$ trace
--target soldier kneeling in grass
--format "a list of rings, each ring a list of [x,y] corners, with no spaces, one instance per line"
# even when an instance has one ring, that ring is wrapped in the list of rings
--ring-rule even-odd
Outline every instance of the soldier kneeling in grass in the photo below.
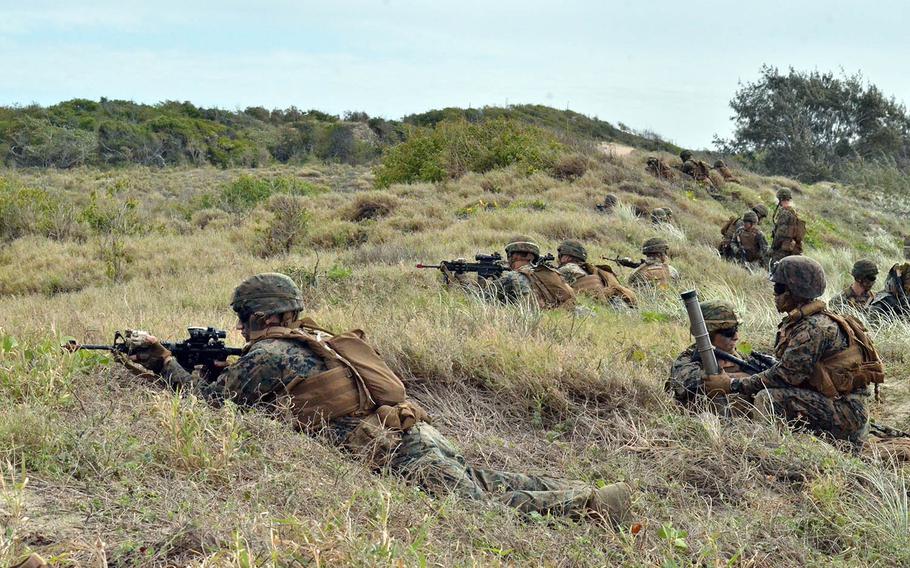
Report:
[[[408,398],[403,383],[367,342],[360,330],[335,335],[317,326],[312,320],[299,318],[303,305],[302,292],[288,276],[269,272],[246,279],[234,291],[231,305],[238,317],[237,327],[247,342],[242,356],[212,380],[202,381],[179,365],[170,352],[154,336],[146,336],[145,342],[132,351],[131,360],[164,379],[173,388],[187,389],[214,403],[230,400],[242,406],[275,409],[291,407],[298,427],[307,432],[324,432],[336,444],[363,459],[376,470],[386,469],[436,495],[451,492],[469,499],[493,498],[526,513],[601,517],[618,524],[627,521],[630,504],[630,487],[622,482],[595,489],[582,482],[487,469],[468,465],[453,444],[429,423],[429,415],[414,401]]]
[[[826,287],[825,273],[819,263],[805,256],[791,254],[775,265],[771,277],[777,311],[786,314],[780,325],[775,346],[777,361],[761,372],[745,377],[735,377],[726,372],[705,377],[703,387],[708,396],[728,396],[732,393],[746,397],[753,397],[758,414],[779,417],[797,428],[848,442],[856,449],[862,448],[869,429],[868,414],[865,402],[869,395],[869,385],[884,382],[884,371],[882,362],[862,324],[854,318],[833,313],[820,298]]]

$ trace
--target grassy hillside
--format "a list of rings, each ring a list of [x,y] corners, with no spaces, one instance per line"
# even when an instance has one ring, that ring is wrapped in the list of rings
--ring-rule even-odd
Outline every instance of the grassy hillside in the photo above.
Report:
[[[624,158],[588,155],[584,174],[572,181],[506,167],[437,183],[396,184],[378,192],[367,168],[277,166],[255,169],[6,170],[0,182],[0,454],[3,530],[0,534],[0,565],[26,550],[37,550],[61,565],[283,566],[288,565],[741,565],[745,566],[896,565],[910,563],[906,471],[884,459],[854,457],[808,435],[779,431],[772,425],[684,412],[667,399],[662,386],[671,362],[690,341],[678,294],[644,294],[640,311],[617,312],[590,305],[595,316],[532,312],[486,304],[440,288],[435,272],[415,270],[414,263],[498,250],[515,234],[529,234],[551,252],[563,238],[581,238],[593,254],[636,255],[640,242],[654,234],[669,238],[684,287],[697,286],[703,298],[729,298],[743,310],[743,338],[755,348],[769,349],[777,322],[767,278],[720,261],[714,250],[720,223],[759,200],[771,205],[778,184],[794,188],[797,206],[809,217],[809,254],[820,260],[830,277],[829,295],[847,284],[850,265],[864,255],[886,268],[899,257],[897,234],[904,221],[850,188],[825,184],[809,186],[743,173],[743,185],[727,185],[720,203],[694,185],[663,183],[642,173],[646,155],[637,151]],[[593,523],[523,517],[491,504],[431,498],[389,476],[374,475],[333,448],[262,415],[228,406],[219,410],[138,381],[98,354],[63,354],[56,346],[67,336],[103,343],[119,328],[147,329],[169,339],[181,338],[187,325],[234,326],[227,300],[235,283],[264,269],[287,272],[302,285],[309,315],[331,329],[362,328],[470,461],[488,466],[607,482],[626,480],[635,486],[634,518],[641,531],[615,532]],[[906,428],[908,325],[897,322],[872,330],[890,375],[874,415]],[[672,206],[678,225],[656,227],[631,215],[631,204]],[[592,208],[609,191],[624,202],[614,216],[600,216]]]
[[[368,116],[365,112],[347,112],[341,117],[316,110],[247,108],[242,111],[198,107],[189,102],[168,101],[152,105],[103,98],[99,101],[75,99],[50,106],[0,107],[0,161],[8,166],[70,168],[86,166],[106,167],[132,165],[159,167],[178,165],[232,167],[261,167],[277,163],[299,164],[314,161],[359,165],[373,162],[385,150],[444,121],[476,123],[491,119],[510,120],[520,125],[540,127],[567,140],[584,143],[610,141],[656,149],[674,149],[653,133],[640,134],[575,112],[534,105],[470,109],[448,108],[410,116],[401,121]]]

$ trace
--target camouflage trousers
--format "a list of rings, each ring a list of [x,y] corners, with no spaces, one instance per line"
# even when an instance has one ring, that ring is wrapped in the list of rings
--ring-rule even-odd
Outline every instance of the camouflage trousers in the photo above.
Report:
[[[450,441],[431,425],[420,423],[402,435],[401,442],[389,464],[392,471],[429,492],[435,494],[453,493],[464,498],[479,500],[491,498],[526,513],[537,512],[543,514],[580,515],[586,511],[593,492],[592,488],[582,483],[541,476],[534,476],[475,467],[466,464],[464,459]]]
[[[776,416],[783,419],[794,426],[819,435],[827,435],[836,439],[848,441],[857,448],[861,449],[868,432],[868,414],[865,406],[864,395],[851,394],[837,399],[831,399],[817,392],[800,388],[769,388],[756,394],[754,400],[755,409],[759,414]]]

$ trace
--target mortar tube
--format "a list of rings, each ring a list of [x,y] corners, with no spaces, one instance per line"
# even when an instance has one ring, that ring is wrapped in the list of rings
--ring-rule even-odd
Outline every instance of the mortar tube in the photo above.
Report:
[[[703,369],[706,375],[715,375],[719,374],[720,370],[710,338],[698,300],[697,291],[693,289],[682,293],[681,297],[687,312],[690,324],[690,331],[695,340],[696,348],[702,363]]]

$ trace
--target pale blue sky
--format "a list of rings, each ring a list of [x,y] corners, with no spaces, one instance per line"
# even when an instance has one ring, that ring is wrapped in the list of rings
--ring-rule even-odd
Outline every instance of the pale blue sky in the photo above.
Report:
[[[702,1],[458,1],[374,0],[323,2],[281,0],[198,2],[112,0],[69,2],[0,0],[0,104],[50,104],[71,98],[119,98],[152,103],[169,99],[232,109],[249,106],[314,108],[335,113],[354,109],[389,118],[439,107],[542,103],[657,132],[684,146],[707,147],[715,133],[727,135],[732,127],[728,102],[740,81],[754,80],[762,63],[805,69],[860,71],[886,93],[906,102],[910,86],[910,4],[905,2],[775,1],[742,3]]]

